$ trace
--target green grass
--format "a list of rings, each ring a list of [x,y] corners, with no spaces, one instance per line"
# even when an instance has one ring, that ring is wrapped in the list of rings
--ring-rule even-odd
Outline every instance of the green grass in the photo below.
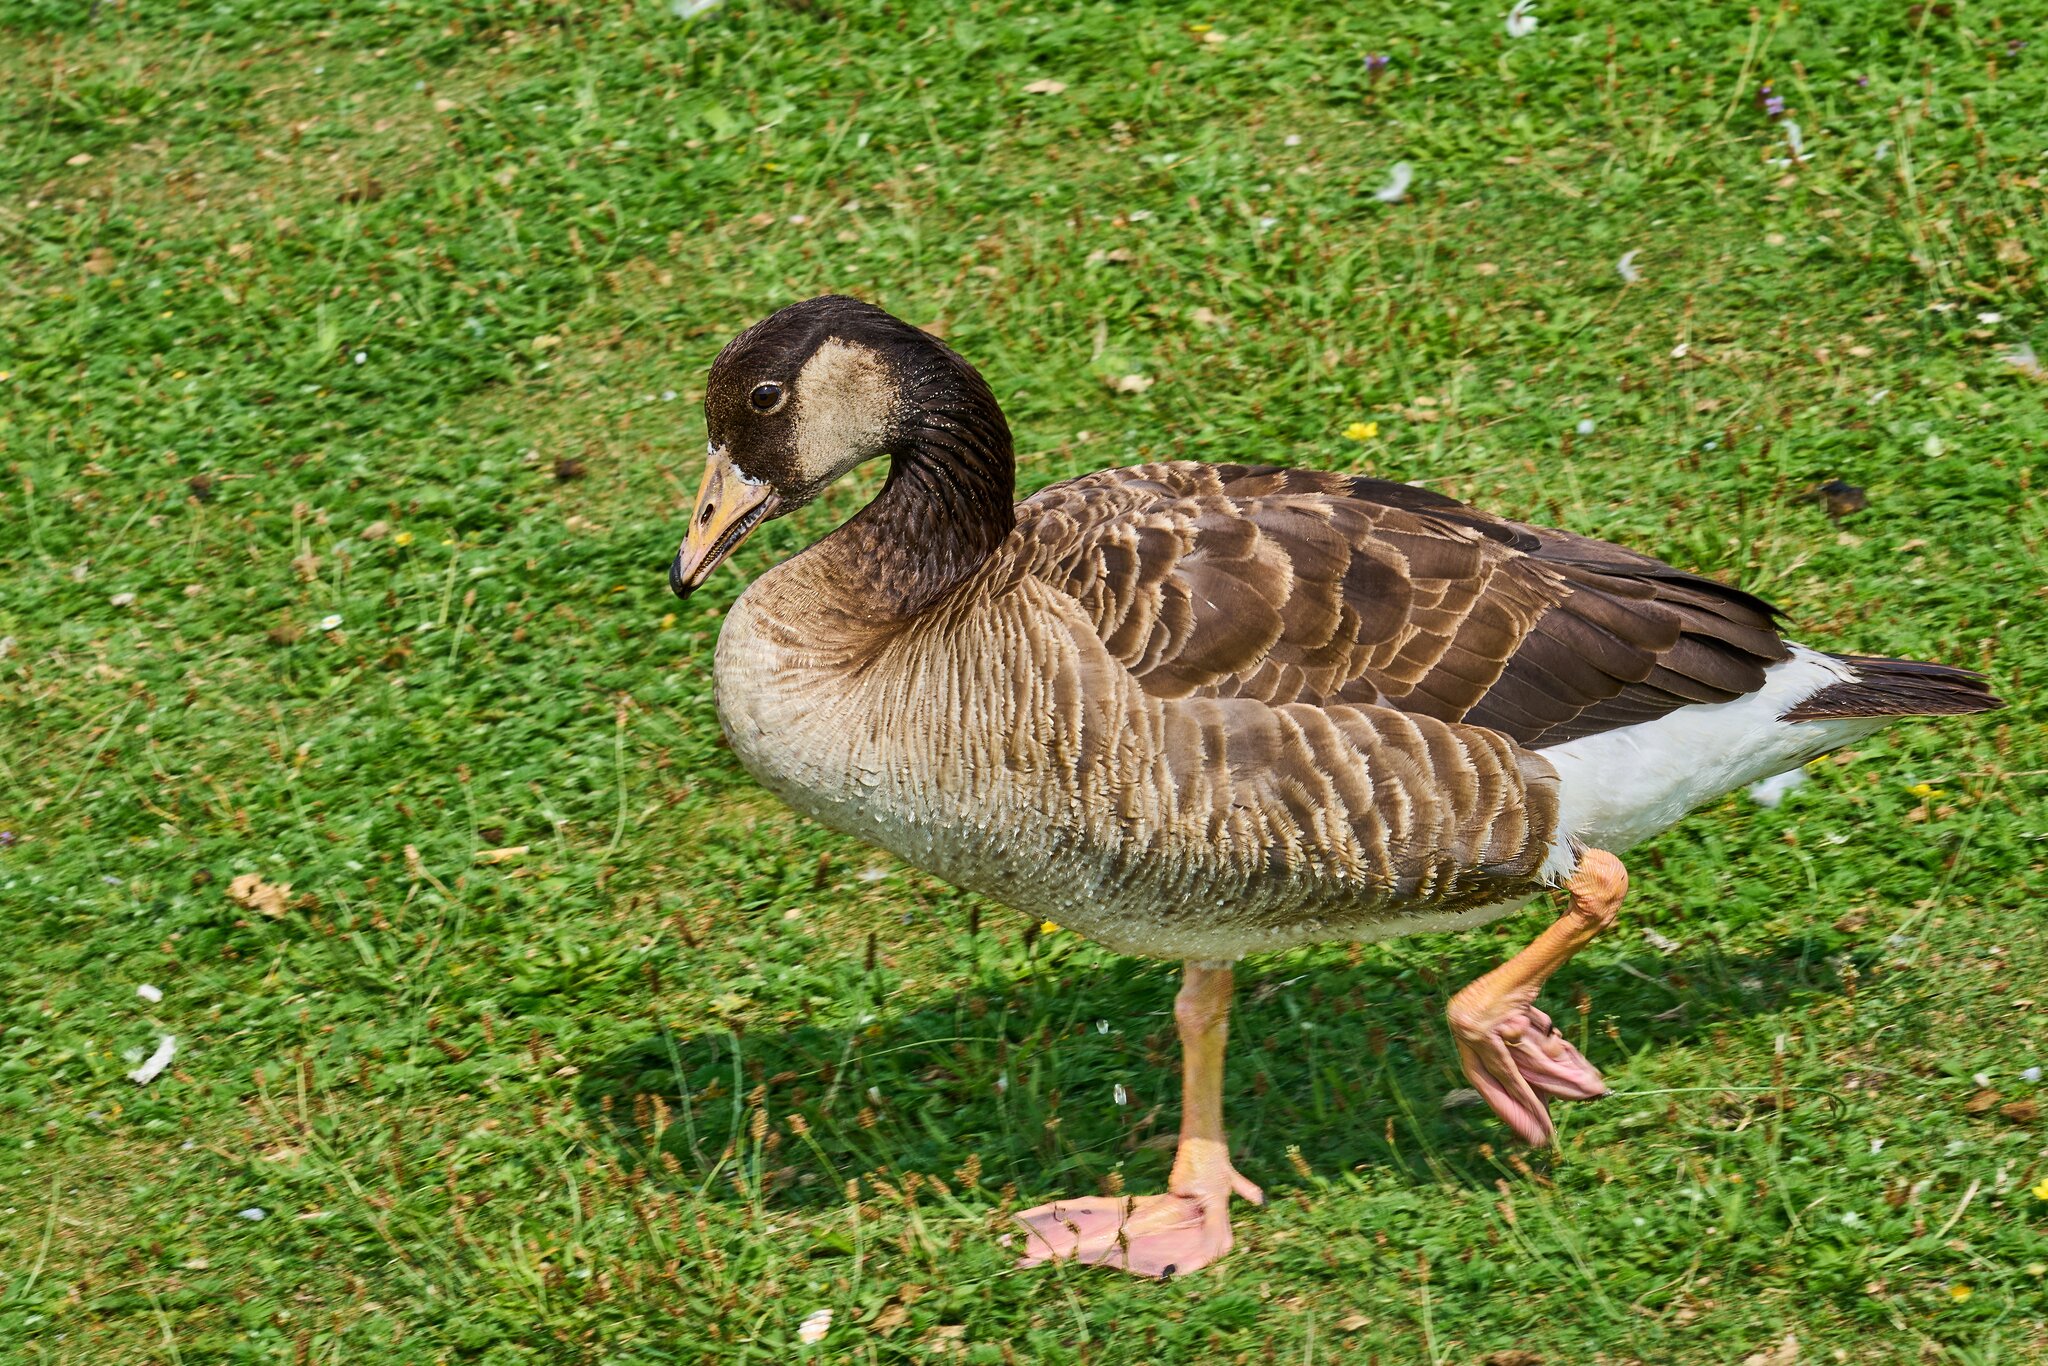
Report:
[[[0,28],[0,829],[0,1352],[22,1362],[1678,1362],[1799,1361],[2023,1363],[2047,1354],[2048,1158],[2022,1069],[2048,1064],[2041,671],[2048,662],[2048,388],[1998,357],[2026,337],[2048,351],[2048,52],[2041,5],[1542,6],[1536,35],[1510,42],[1486,6],[1181,10],[1159,5],[737,3],[684,22],[665,8],[476,0],[242,4],[4,0]],[[1273,1195],[1215,1269],[1165,1285],[1009,1266],[1007,1212],[1058,1194],[1158,1185],[1175,1121],[1170,966],[1115,958],[802,822],[757,790],[719,742],[707,678],[719,616],[746,578],[856,507],[878,474],[764,533],[686,607],[664,590],[702,452],[701,379],[718,345],[775,306],[831,287],[945,329],[1008,405],[1026,484],[1152,457],[1247,458],[1370,470],[1634,545],[1772,596],[1810,643],[1982,666],[2015,705],[2001,716],[1903,727],[1828,764],[1775,811],[1732,798],[1639,852],[1624,920],[1547,994],[1619,1094],[1566,1112],[1557,1153],[1517,1155],[1485,1112],[1439,1105],[1460,1080],[1441,1004],[1537,926],[1258,959],[1241,970],[1229,1109],[1241,1167]],[[1829,477],[1865,487],[1870,506],[1836,525],[1800,492]],[[1801,167],[1755,97],[1768,79],[1805,133]],[[227,895],[249,873],[292,890],[275,918]],[[148,1087],[124,1074],[166,1032],[179,1057]],[[1416,168],[1406,203],[1372,198],[1398,160]],[[814,1308],[837,1315],[820,1348],[795,1337]]]

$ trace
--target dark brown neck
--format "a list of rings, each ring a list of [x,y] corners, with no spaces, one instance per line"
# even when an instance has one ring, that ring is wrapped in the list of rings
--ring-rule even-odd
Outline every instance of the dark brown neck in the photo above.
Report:
[[[1014,460],[1010,432],[997,402],[980,375],[949,352],[911,387],[918,400],[913,424],[894,444],[890,472],[881,494],[834,535],[858,578],[876,594],[875,609],[900,618],[915,615],[939,600],[985,563],[1014,529]]]

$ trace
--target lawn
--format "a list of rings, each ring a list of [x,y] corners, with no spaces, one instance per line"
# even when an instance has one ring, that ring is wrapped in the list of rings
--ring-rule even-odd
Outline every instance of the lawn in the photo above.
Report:
[[[2048,380],[2023,346],[2048,347],[2048,8],[2016,4],[1540,5],[1535,33],[1511,39],[1493,7],[734,1],[702,12],[527,0],[0,0],[0,992],[0,1356],[29,1363],[1350,1362],[1555,1366],[1579,1363],[2024,1362],[2048,1359],[2048,947],[2048,712]],[[858,507],[878,469],[758,536],[687,605],[665,587],[701,464],[705,368],[731,333],[784,303],[832,288],[942,332],[988,374],[1017,431],[1022,487],[1142,458],[1248,459],[1370,471],[1642,549],[1770,596],[1809,644],[1981,667],[2013,704],[1997,716],[1905,725],[1821,764],[1775,809],[1734,796],[1641,850],[1619,929],[1559,975],[1546,997],[1616,1094],[1562,1111],[1558,1150],[1523,1153],[1484,1109],[1443,1107],[1461,1080],[1442,1004],[1542,924],[1252,959],[1240,969],[1228,1108],[1240,1167],[1272,1195],[1215,1268],[1166,1283],[1013,1266],[1007,1215],[1052,1196],[1159,1186],[1177,1120],[1172,965],[1118,958],[799,820],[754,786],[720,742],[708,677],[720,617],[747,578]],[[168,1035],[176,1057],[147,1085],[127,1074]]]

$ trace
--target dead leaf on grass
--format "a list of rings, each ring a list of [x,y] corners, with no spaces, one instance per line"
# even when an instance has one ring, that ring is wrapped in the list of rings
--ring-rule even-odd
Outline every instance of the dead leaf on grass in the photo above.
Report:
[[[1799,1359],[1800,1351],[1796,1334],[1788,1332],[1781,1341],[1744,1358],[1743,1366],[1795,1366]]]
[[[1792,501],[1800,503],[1819,503],[1831,520],[1838,522],[1844,517],[1863,510],[1869,506],[1865,489],[1838,479],[1832,479],[1810,487],[1794,497]]]
[[[246,873],[233,879],[228,888],[228,895],[235,903],[247,909],[255,910],[269,918],[280,919],[287,915],[291,890],[290,884],[269,884],[256,873]]]

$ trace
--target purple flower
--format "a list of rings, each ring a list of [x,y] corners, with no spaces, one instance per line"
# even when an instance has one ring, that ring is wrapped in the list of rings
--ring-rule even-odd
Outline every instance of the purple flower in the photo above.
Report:
[[[1870,77],[1866,74],[1857,76],[1855,83],[1860,88],[1867,88],[1870,83]]]
[[[2028,45],[2026,40],[2016,38],[2007,41],[2007,51],[2009,55],[2016,55]]]
[[[1765,112],[1769,117],[1776,118],[1782,117],[1786,111],[1786,105],[1783,99],[1775,94],[1771,94],[1766,97],[1764,105]]]
[[[12,830],[0,830],[0,848],[12,847],[16,842],[18,837]]]
[[[1380,53],[1367,53],[1363,60],[1363,64],[1368,76],[1375,79],[1387,69],[1390,64],[1391,59],[1388,54]]]

